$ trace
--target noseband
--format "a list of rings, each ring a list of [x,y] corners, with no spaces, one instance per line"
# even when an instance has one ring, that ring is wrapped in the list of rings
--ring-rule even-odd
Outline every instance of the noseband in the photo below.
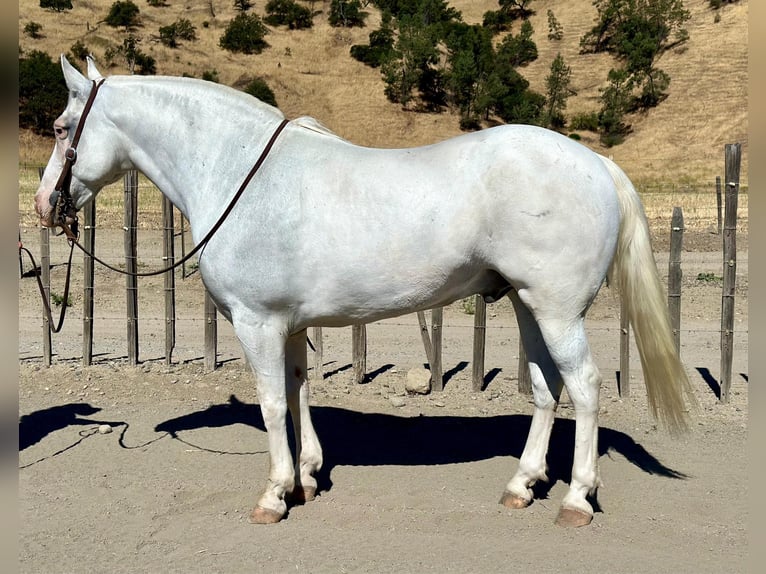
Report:
[[[64,153],[65,161],[64,166],[49,200],[51,206],[54,210],[54,223],[61,228],[69,240],[77,240],[77,217],[75,216],[71,226],[66,222],[67,214],[76,210],[71,195],[70,190],[72,175],[72,169],[77,159],[77,147],[87,118],[99,89],[106,79],[102,78],[98,81],[93,80],[93,85],[77,126],[69,148]]]

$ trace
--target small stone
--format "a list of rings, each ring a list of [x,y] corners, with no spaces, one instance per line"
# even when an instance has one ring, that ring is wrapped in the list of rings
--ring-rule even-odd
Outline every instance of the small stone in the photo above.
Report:
[[[388,398],[391,405],[397,408],[404,407],[406,403],[405,399],[401,397],[397,396],[392,396]]]
[[[103,424],[98,427],[98,432],[101,434],[108,434],[112,432],[113,430],[111,426],[107,424]]]

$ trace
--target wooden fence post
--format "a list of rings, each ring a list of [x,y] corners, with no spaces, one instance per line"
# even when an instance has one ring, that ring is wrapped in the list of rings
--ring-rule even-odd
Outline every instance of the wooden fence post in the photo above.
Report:
[[[682,207],[674,207],[671,223],[671,234],[669,264],[668,285],[668,306],[676,349],[680,352],[680,320],[682,279],[681,256],[684,228],[684,221]]]
[[[204,329],[205,351],[205,368],[209,371],[214,371],[217,367],[217,309],[207,290],[205,290],[204,309],[205,320]]]
[[[130,365],[137,365],[139,347],[138,342],[138,294],[137,277],[133,274],[137,272],[137,198],[138,176],[137,172],[133,170],[126,173],[124,177],[124,246],[127,272],[126,279],[128,359]]]
[[[40,234],[41,253],[40,260],[40,275],[44,293],[45,299],[50,305],[50,232],[48,227],[40,227]],[[50,367],[52,362],[52,339],[51,326],[44,309],[43,316],[42,332],[43,340],[43,359],[45,367]],[[39,167],[38,172],[39,178],[42,179],[45,167]]]
[[[439,307],[431,310],[432,325],[431,328],[431,340],[433,352],[433,361],[430,366],[432,382],[432,390],[439,392],[443,391],[444,385],[442,359],[442,334],[443,312],[443,307]]]
[[[175,271],[171,269],[164,274],[165,308],[165,364],[172,364],[172,353],[175,345],[176,323],[175,284]],[[162,210],[163,220],[163,264],[171,268],[175,261],[174,230],[174,221],[173,204],[169,199],[163,196]]]
[[[731,379],[733,347],[734,313],[734,302],[736,282],[736,230],[741,153],[740,143],[725,145],[725,182],[726,186],[724,227],[723,232],[723,280],[721,337],[720,402],[728,404]]]
[[[95,249],[96,209],[95,201],[91,201],[88,205],[83,208],[84,216],[83,245],[88,254],[83,254],[84,280],[83,307],[83,367],[92,365],[94,324],[93,320],[94,304],[94,281],[95,261],[90,254],[94,253]]]
[[[443,378],[441,362],[441,336],[442,308],[436,308],[431,311],[432,321],[431,335],[429,331],[424,311],[419,311],[416,313],[419,324],[420,331],[431,376],[431,388],[435,391],[443,391]]]
[[[433,364],[433,349],[430,335],[424,312],[422,311],[417,311],[416,315],[418,320],[421,337],[423,343],[427,361],[430,368]]]
[[[472,384],[472,389],[474,392],[483,390],[485,367],[484,369],[485,357],[486,333],[486,303],[480,295],[475,295],[474,335],[473,341]]]
[[[323,363],[323,334],[322,327],[313,327],[314,364],[313,375],[314,380],[318,381],[322,381],[324,377]]]
[[[717,231],[718,235],[721,235],[722,229],[722,198],[721,177],[716,175],[716,189],[717,211]]]
[[[360,384],[364,382],[366,371],[367,335],[366,334],[366,325],[362,324],[354,324],[352,327],[352,361],[354,382]]]
[[[620,371],[618,392],[621,397],[628,397],[630,394],[630,368],[629,364],[630,346],[630,331],[629,320],[626,303],[624,299],[625,295],[621,293],[620,320]]]

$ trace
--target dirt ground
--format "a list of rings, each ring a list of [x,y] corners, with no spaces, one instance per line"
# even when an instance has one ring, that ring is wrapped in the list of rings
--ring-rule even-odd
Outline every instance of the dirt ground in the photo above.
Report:
[[[592,347],[604,379],[601,395],[599,459],[603,485],[592,525],[572,531],[552,524],[569,480],[574,425],[572,409],[565,398],[558,413],[548,457],[550,482],[536,486],[536,499],[528,509],[511,511],[497,504],[505,484],[516,469],[533,411],[529,397],[517,391],[518,334],[509,301],[488,307],[485,389],[471,392],[473,318],[459,302],[446,309],[444,319],[444,392],[412,397],[403,391],[407,371],[426,362],[415,315],[368,325],[367,382],[352,384],[350,329],[324,329],[324,376],[312,384],[314,421],[326,456],[317,500],[291,509],[285,521],[273,526],[253,526],[246,521],[268,472],[267,440],[253,384],[229,325],[219,321],[219,369],[207,373],[203,360],[203,292],[198,273],[177,281],[177,332],[172,364],[164,363],[163,279],[139,280],[140,361],[135,367],[127,363],[124,278],[97,267],[94,365],[82,368],[82,257],[75,256],[74,286],[65,329],[53,337],[53,366],[43,366],[41,304],[31,276],[19,280],[19,570],[28,573],[349,572],[490,572],[733,573],[747,571],[749,500],[747,475],[748,389],[747,236],[739,240],[733,371],[730,403],[719,402],[721,275],[720,237],[703,229],[684,238],[681,352],[700,402],[689,433],[676,439],[657,427],[648,412],[636,349],[631,350],[630,397],[619,396],[616,381],[619,368],[618,303],[606,288],[598,295],[588,321]],[[139,258],[145,269],[162,265],[159,235],[145,230],[139,234]],[[111,262],[122,259],[122,232],[106,230],[97,237],[98,254]],[[52,240],[53,293],[61,293],[66,243],[61,237]],[[667,275],[668,249],[659,240],[657,258],[660,271]],[[39,254],[37,229],[25,229],[22,240]]]

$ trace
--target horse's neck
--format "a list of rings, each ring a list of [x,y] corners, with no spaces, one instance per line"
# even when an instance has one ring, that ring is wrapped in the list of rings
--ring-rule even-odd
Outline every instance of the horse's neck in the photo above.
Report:
[[[263,106],[239,93],[200,83],[167,80],[145,84],[147,88],[138,91],[139,95],[132,101],[136,112],[129,117],[144,119],[121,127],[128,140],[127,147],[131,165],[146,175],[174,204],[192,224],[198,220],[200,229],[209,227],[213,222],[208,220],[215,215],[210,205],[223,206],[234,193],[249,170],[253,161],[281,119],[280,114],[273,108]],[[211,200],[211,195],[219,197],[219,201]]]

